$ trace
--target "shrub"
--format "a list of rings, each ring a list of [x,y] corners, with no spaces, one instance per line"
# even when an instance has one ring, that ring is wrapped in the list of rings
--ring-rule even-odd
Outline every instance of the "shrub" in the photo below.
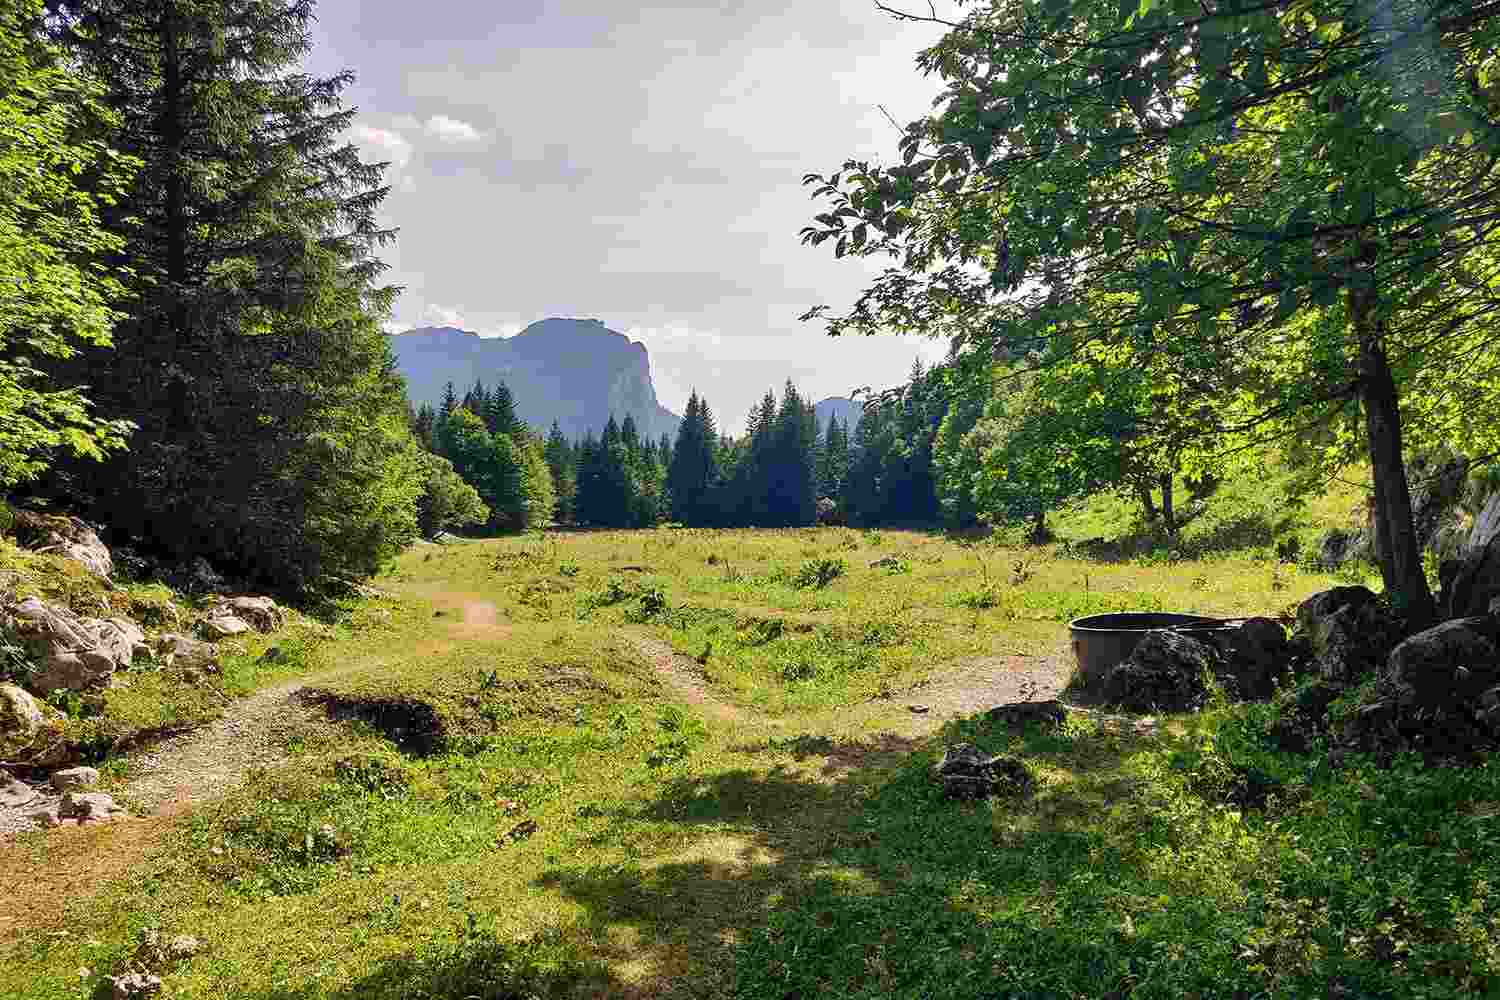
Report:
[[[847,568],[846,562],[841,559],[825,559],[807,560],[793,578],[792,584],[799,589],[822,589],[844,574]]]

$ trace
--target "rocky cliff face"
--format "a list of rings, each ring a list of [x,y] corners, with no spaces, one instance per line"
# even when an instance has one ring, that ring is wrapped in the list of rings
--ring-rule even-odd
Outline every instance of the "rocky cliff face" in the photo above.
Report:
[[[820,433],[826,433],[831,418],[835,416],[845,425],[851,434],[864,415],[863,404],[855,400],[843,397],[831,397],[815,403],[815,414]]]
[[[451,380],[460,396],[479,379],[490,387],[503,380],[513,393],[519,417],[544,433],[555,419],[566,436],[577,439],[590,431],[598,435],[612,413],[621,422],[627,414],[633,417],[643,435],[654,439],[665,433],[674,437],[681,418],[660,405],[652,383],[646,347],[594,320],[550,318],[532,324],[513,338],[487,338],[452,328],[420,328],[392,337],[393,351],[414,405],[440,403],[445,385]]]

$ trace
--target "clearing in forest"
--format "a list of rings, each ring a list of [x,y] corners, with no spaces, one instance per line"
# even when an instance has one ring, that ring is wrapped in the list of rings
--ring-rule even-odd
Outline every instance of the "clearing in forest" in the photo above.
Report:
[[[1399,846],[1400,831],[1310,771],[1300,759],[1253,749],[1240,715],[1221,709],[1137,733],[1078,714],[1059,731],[1011,730],[982,715],[994,703],[1055,693],[1067,680],[1065,621],[1090,611],[1167,608],[1230,615],[1281,610],[1331,581],[1269,560],[1088,563],[1058,550],[964,546],[933,534],[848,530],[718,531],[573,532],[413,549],[308,657],[308,677],[231,706],[223,724],[113,771],[113,791],[141,812],[162,805],[162,761],[192,764],[167,784],[197,792],[174,818],[131,820],[118,835],[26,836],[0,847],[6,881],[34,901],[0,927],[0,966],[24,998],[73,995],[128,965],[141,927],[200,938],[203,951],[163,976],[174,997],[742,996],[1079,995],[1177,996],[1230,980],[1281,989],[1339,976],[1379,986],[1377,944],[1328,952],[1320,927],[1422,868],[1414,856],[1380,871],[1336,861]],[[1040,780],[1032,800],[960,804],[941,798],[927,772],[945,745],[959,740],[1021,756]],[[1405,962],[1445,960],[1448,979],[1476,975],[1483,935],[1446,933],[1418,908]],[[1275,815],[1231,808],[1224,792],[1250,757],[1288,790]],[[96,859],[120,851],[92,885],[44,877],[85,856]],[[1331,809],[1353,855],[1299,850],[1322,843]]]

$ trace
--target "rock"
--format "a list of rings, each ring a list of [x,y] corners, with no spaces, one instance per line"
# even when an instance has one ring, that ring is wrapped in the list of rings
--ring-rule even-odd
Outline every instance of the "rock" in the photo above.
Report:
[[[77,562],[95,575],[107,580],[114,571],[114,564],[109,551],[92,528],[77,518],[19,510],[14,518],[17,535],[27,547],[39,552],[51,552]]]
[[[282,610],[272,598],[261,596],[237,596],[222,603],[210,613],[210,618],[225,617],[232,617],[248,624],[259,632],[271,632],[283,626],[285,618]]]
[[[141,932],[132,960],[136,970],[160,974],[175,971],[178,966],[200,953],[203,949],[203,944],[198,938],[191,935],[177,935],[169,938],[156,928],[147,928]]]
[[[62,822],[57,805],[52,805],[26,814],[26,818],[42,828],[49,829],[60,826]]]
[[[1276,621],[1266,618],[1251,618],[1230,631],[1221,639],[1224,656],[1223,675],[1238,696],[1247,699],[1268,697],[1274,690],[1276,680],[1291,664],[1291,645],[1282,626]]]
[[[1467,482],[1469,463],[1461,457],[1452,457],[1438,466],[1427,456],[1418,456],[1412,463],[1408,473],[1413,482],[1412,496],[1413,522],[1419,548],[1424,549],[1431,547],[1442,529],[1454,518],[1455,508]]]
[[[1103,694],[1106,701],[1135,711],[1195,711],[1206,702],[1208,691],[1208,682],[1218,661],[1212,648],[1194,638],[1169,630],[1151,630],[1146,633],[1128,659],[1107,671],[1103,685]]]
[[[74,818],[81,823],[89,821],[103,821],[116,818],[124,815],[124,811],[108,794],[69,791],[64,794],[58,809],[59,818]]]
[[[61,734],[63,723],[61,714],[32,697],[28,692],[13,684],[0,684],[0,758],[12,760],[35,756],[36,751],[57,741]]]
[[[120,975],[108,977],[111,987],[111,1000],[140,1000],[158,995],[162,991],[163,985],[161,978],[154,974],[142,972],[131,972]]]
[[[828,526],[840,524],[842,520],[837,502],[827,497],[819,497],[816,503],[816,515],[818,524]]]
[[[997,706],[988,710],[985,716],[991,721],[1013,726],[1033,721],[1051,725],[1062,725],[1067,719],[1067,708],[1054,699],[1046,701],[1009,703]]]
[[[1393,649],[1379,681],[1404,709],[1440,709],[1477,702],[1483,691],[1500,684],[1500,621],[1486,616],[1447,621],[1410,637]]]
[[[1500,747],[1500,619],[1486,615],[1448,621],[1409,637],[1392,651],[1365,700],[1339,730],[1343,748],[1386,754],[1402,750],[1466,756]]]
[[[158,638],[156,648],[157,654],[166,666],[186,670],[195,670],[207,673],[218,673],[220,669],[217,652],[211,644],[194,638],[167,632]]]
[[[99,782],[100,774],[95,768],[84,766],[79,766],[54,772],[50,777],[50,783],[56,791],[64,793],[74,790],[91,787]]]
[[[38,668],[30,686],[44,695],[62,689],[79,691],[106,684],[115,670],[130,666],[137,652],[145,648],[144,635],[134,624],[125,619],[100,620],[79,618],[68,608],[31,597],[6,610],[4,616],[6,629],[18,638]]]
[[[205,619],[199,623],[199,630],[211,641],[216,641],[250,632],[252,627],[240,618],[230,615],[224,615]]]
[[[962,743],[948,746],[941,760],[934,768],[934,774],[949,798],[978,799],[995,795],[1027,797],[1035,790],[1035,778],[1021,761],[1011,757],[986,755],[971,744]]]
[[[893,556],[885,556],[869,562],[869,568],[897,568],[900,564],[900,560]]]
[[[1500,534],[1496,534],[1482,545],[1466,549],[1463,555],[1444,564],[1440,573],[1443,584],[1440,611],[1446,618],[1463,618],[1487,613],[1491,602],[1500,597]]]
[[[25,783],[20,781],[4,770],[0,768],[0,807],[7,808],[18,808],[31,803],[39,797],[39,793],[33,788]]]
[[[1309,648],[1319,674],[1326,679],[1337,682],[1350,682],[1379,667],[1401,638],[1401,624],[1367,588],[1356,586],[1335,588],[1310,597],[1299,606],[1297,613],[1299,632]]]

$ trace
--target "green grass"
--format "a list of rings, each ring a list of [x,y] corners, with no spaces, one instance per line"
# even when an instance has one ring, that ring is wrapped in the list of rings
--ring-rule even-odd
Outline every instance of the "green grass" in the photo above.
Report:
[[[40,926],[0,945],[0,966],[21,997],[79,996],[80,972],[116,969],[145,926],[202,937],[206,951],[166,977],[172,996],[314,997],[900,997],[1465,996],[1500,991],[1500,770],[1429,769],[1405,758],[1384,772],[1362,759],[1335,773],[1317,755],[1276,752],[1265,738],[1278,706],[1216,707],[1136,736],[1078,715],[1060,732],[1012,731],[978,717],[950,721],[932,738],[914,738],[904,702],[880,697],[950,673],[970,656],[1065,656],[1065,621],[1090,610],[1157,607],[1225,615],[1281,611],[1333,581],[1259,555],[1094,563],[1062,549],[975,548],[923,533],[814,530],[719,532],[665,529],[508,539],[410,551],[380,584],[390,595],[354,603],[330,637],[299,649],[297,663],[346,721],[285,736],[286,759],[173,826],[149,857],[99,894],[74,900],[64,936]],[[927,771],[948,742],[1019,755],[1040,779],[1034,799],[955,804],[941,798]],[[702,662],[695,683],[727,712],[682,701],[637,645],[657,639]],[[269,681],[235,673],[238,690]],[[35,838],[14,850],[47,853]]]

